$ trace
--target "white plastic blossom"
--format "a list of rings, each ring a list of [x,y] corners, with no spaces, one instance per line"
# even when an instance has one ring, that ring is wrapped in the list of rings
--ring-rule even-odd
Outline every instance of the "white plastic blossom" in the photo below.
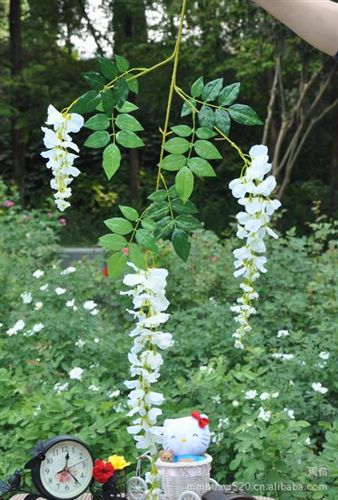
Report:
[[[24,329],[25,325],[25,322],[22,320],[18,320],[13,327],[9,328],[6,333],[9,336],[17,335],[18,332]]]
[[[246,334],[252,330],[249,321],[250,316],[257,313],[251,302],[259,297],[255,290],[254,283],[261,274],[267,271],[266,266],[267,260],[264,254],[266,250],[264,239],[266,235],[277,238],[277,234],[268,226],[272,215],[281,205],[280,201],[269,199],[276,186],[276,178],[271,175],[265,176],[272,170],[269,162],[267,146],[257,145],[251,148],[249,152],[250,159],[247,163],[241,177],[233,180],[229,185],[233,195],[244,209],[237,214],[237,237],[244,241],[244,245],[234,250],[235,260],[234,264],[235,268],[234,276],[242,279],[240,287],[244,293],[230,309],[236,314],[235,321],[239,324],[233,336],[235,340],[235,348],[244,349],[243,339]]]
[[[53,128],[41,127],[44,134],[44,144],[48,151],[42,151],[41,156],[47,159],[47,168],[50,168],[54,177],[50,183],[52,189],[56,191],[54,195],[56,206],[61,212],[71,205],[67,200],[71,195],[71,189],[69,186],[75,176],[76,178],[80,173],[79,169],[73,166],[74,160],[79,156],[68,150],[79,152],[79,148],[72,140],[70,133],[77,132],[82,128],[84,121],[83,117],[76,113],[61,113],[52,105],[48,105],[48,115],[46,124]]]
[[[158,330],[169,318],[169,314],[165,313],[169,305],[169,301],[165,298],[166,279],[169,272],[165,269],[154,269],[142,270],[137,268],[132,264],[128,265],[134,269],[135,273],[124,276],[123,283],[131,288],[126,292],[120,292],[132,298],[134,309],[128,311],[135,319],[136,325],[129,335],[133,338],[133,345],[128,357],[131,365],[130,371],[132,379],[124,383],[130,391],[128,398],[129,411],[128,416],[133,417],[132,424],[127,430],[135,439],[137,448],[149,452],[154,456],[157,452],[157,446],[161,441],[162,428],[157,425],[157,419],[163,413],[159,407],[165,399],[162,394],[153,390],[153,386],[160,377],[160,368],[163,363],[163,359],[159,351],[167,349],[173,345],[172,334]]]
[[[24,292],[19,296],[21,296],[23,304],[30,304],[32,301],[33,300],[32,295],[30,292]]]

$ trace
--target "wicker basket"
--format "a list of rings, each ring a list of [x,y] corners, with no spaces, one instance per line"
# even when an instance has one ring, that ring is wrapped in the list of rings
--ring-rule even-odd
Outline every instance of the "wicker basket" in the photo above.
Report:
[[[164,462],[159,459],[156,463],[161,479],[161,487],[165,500],[177,500],[180,494],[186,491],[193,491],[202,497],[203,493],[209,489],[209,483],[212,458],[209,454],[205,454],[205,460],[196,462],[184,462],[172,463]]]

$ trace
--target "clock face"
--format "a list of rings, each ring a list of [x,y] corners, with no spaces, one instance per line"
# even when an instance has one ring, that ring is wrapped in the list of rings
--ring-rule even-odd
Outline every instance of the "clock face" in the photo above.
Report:
[[[70,499],[81,495],[88,487],[92,479],[93,461],[90,453],[83,445],[75,441],[67,440],[63,440],[50,447],[45,454],[45,459],[41,462],[40,469],[40,478],[43,488],[47,491],[50,496],[56,497],[62,499]]]

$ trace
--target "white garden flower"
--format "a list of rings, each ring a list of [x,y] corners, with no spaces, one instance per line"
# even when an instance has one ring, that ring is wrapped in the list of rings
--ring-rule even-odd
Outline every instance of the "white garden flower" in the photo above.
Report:
[[[247,399],[254,399],[257,395],[257,391],[255,390],[248,390],[250,391],[246,391],[244,396],[246,400]]]
[[[44,285],[39,288],[41,292],[42,291],[47,291],[48,290],[48,286],[50,285],[46,284]]]
[[[40,332],[43,328],[44,330],[44,324],[40,323],[38,323],[34,325],[32,329],[33,332],[36,333]]]
[[[39,269],[35,271],[32,275],[34,278],[38,279],[44,275],[44,271],[43,271]]]
[[[215,404],[220,404],[221,402],[221,397],[218,393],[218,395],[214,396],[211,397],[212,402]]]
[[[288,331],[289,330],[279,330],[277,333],[277,338],[281,338],[286,337],[290,335]]]
[[[92,384],[88,387],[88,391],[89,390],[93,392],[99,392],[100,390],[101,389],[97,386],[93,384]]]
[[[328,391],[328,389],[320,384],[322,383],[318,382],[316,383],[312,383],[312,389],[316,392],[318,392],[322,394],[326,394]]]
[[[41,127],[44,134],[44,145],[48,149],[40,154],[47,159],[47,168],[51,169],[52,173],[54,177],[51,181],[51,188],[57,192],[54,195],[56,206],[61,212],[71,205],[67,200],[71,195],[71,189],[69,186],[74,177],[78,176],[80,172],[73,164],[78,155],[69,152],[69,149],[79,153],[79,148],[71,139],[70,133],[77,132],[82,128],[84,121],[83,117],[76,113],[61,113],[53,106],[49,104],[48,111],[48,117],[46,123],[54,128]]]
[[[69,385],[68,382],[63,383],[65,384],[57,383],[54,386],[54,390],[56,393],[60,393],[68,390]]]
[[[76,272],[76,268],[72,266],[70,266],[68,267],[61,272],[60,275],[66,275]]]
[[[86,341],[82,339],[78,339],[75,343],[76,346],[80,348],[84,347],[84,346],[86,343]]]
[[[120,390],[116,390],[114,391],[109,391],[107,394],[108,397],[110,398],[114,398],[119,396],[120,394]]]
[[[294,412],[294,410],[291,410],[287,408],[284,408],[283,412],[286,413],[287,416],[291,419],[295,419]]]
[[[234,407],[238,407],[239,406],[239,402],[236,400],[234,400],[233,399],[232,404]]]
[[[97,337],[94,338],[94,343],[99,343],[100,341],[101,340]]]
[[[271,418],[271,411],[267,410],[266,410],[262,407],[259,408],[258,419],[265,421],[263,422],[269,422]]]
[[[34,308],[35,310],[39,310],[43,307],[43,303],[41,302],[36,302]]]
[[[73,308],[75,303],[75,298],[71,299],[73,300],[68,300],[66,303],[66,307]]]
[[[84,302],[83,306],[85,310],[90,311],[96,308],[97,304],[92,300],[89,300]]]
[[[323,351],[319,353],[319,357],[324,360],[328,360],[330,356],[330,353],[325,351]]]
[[[94,309],[90,311],[90,314],[94,316],[98,314],[99,312],[99,310],[98,309]]]
[[[266,392],[264,392],[260,395],[260,399],[262,400],[266,400],[270,398],[270,394]]]
[[[17,335],[18,332],[24,329],[25,325],[25,322],[22,320],[18,320],[13,327],[8,329],[6,333],[9,336]]]
[[[19,296],[21,296],[23,304],[30,304],[32,301],[32,294],[29,292],[24,292]]]
[[[133,435],[137,448],[150,452],[154,456],[157,452],[157,446],[161,441],[162,428],[156,425],[157,419],[161,414],[160,406],[165,399],[161,393],[152,390],[153,385],[160,377],[160,368],[163,363],[162,355],[156,349],[165,350],[173,345],[172,334],[165,332],[159,331],[159,327],[168,320],[169,314],[165,313],[169,305],[169,301],[165,297],[166,280],[168,273],[166,269],[149,269],[145,271],[137,268],[133,264],[129,264],[135,272],[125,276],[123,282],[132,289],[120,293],[132,297],[134,309],[127,311],[136,319],[136,325],[129,335],[133,338],[133,345],[129,354],[131,380],[124,382],[129,390],[128,405],[130,409],[128,416],[132,417],[132,425],[128,427],[128,432]]]
[[[56,289],[55,287],[55,293],[58,295],[63,295],[66,291],[67,290],[61,287],[57,287]]]
[[[249,150],[250,162],[246,163],[242,176],[230,182],[229,186],[234,197],[238,199],[238,203],[244,207],[245,211],[240,211],[237,215],[237,238],[245,241],[243,246],[234,250],[235,277],[240,277],[242,281],[240,286],[243,291],[243,295],[231,309],[236,314],[235,321],[239,324],[233,335],[236,349],[244,349],[243,337],[252,330],[248,318],[257,311],[251,306],[252,300],[258,299],[258,295],[254,288],[254,283],[259,277],[261,273],[267,272],[266,266],[267,260],[264,254],[266,250],[264,239],[266,235],[277,238],[276,234],[268,225],[272,215],[281,205],[279,200],[271,200],[270,196],[276,185],[276,179],[271,175],[265,178],[271,169],[271,165],[268,161],[268,150],[266,146],[256,145]]]
[[[71,371],[70,369],[69,375],[70,379],[72,379],[81,380],[84,371],[82,368],[78,367],[74,367]]]

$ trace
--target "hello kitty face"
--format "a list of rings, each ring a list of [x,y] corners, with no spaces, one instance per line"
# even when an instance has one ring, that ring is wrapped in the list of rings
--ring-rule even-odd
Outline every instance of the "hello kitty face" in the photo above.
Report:
[[[201,455],[205,453],[210,443],[210,434],[208,422],[206,415],[200,415],[196,412],[191,415],[195,415],[195,418],[192,416],[174,419],[167,419],[164,421],[163,436],[163,440],[164,450],[168,451],[172,451],[174,455]]]

